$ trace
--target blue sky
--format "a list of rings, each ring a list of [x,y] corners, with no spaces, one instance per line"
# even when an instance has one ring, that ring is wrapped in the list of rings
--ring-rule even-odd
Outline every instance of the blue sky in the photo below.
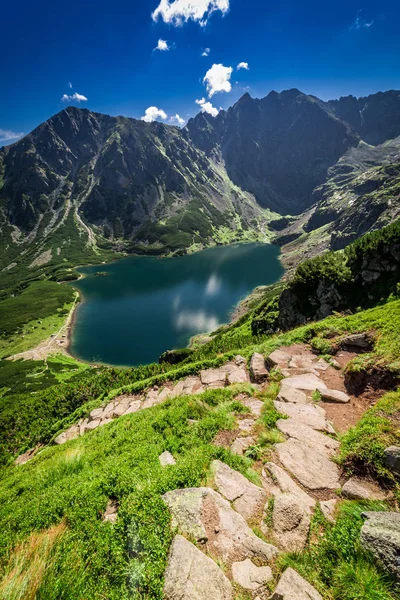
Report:
[[[167,123],[177,113],[184,121],[201,110],[214,111],[231,106],[247,90],[252,96],[261,97],[273,89],[279,91],[292,87],[328,99],[350,94],[361,96],[381,90],[400,89],[400,3],[396,0],[382,2],[341,0],[328,4],[310,0],[277,2],[262,0],[117,0],[111,2],[103,0],[71,0],[67,3],[21,0],[7,3],[2,7],[1,37],[2,45],[0,111],[0,144],[14,142],[17,134],[26,133],[69,104],[88,108],[95,111],[141,118],[149,107],[157,107],[161,112],[147,111],[148,120],[156,116]],[[77,93],[88,100],[61,99],[65,95],[70,97]],[[248,63],[248,68],[236,69],[240,62]],[[211,49],[206,57],[202,55],[206,48]],[[209,70],[208,86],[204,78]]]

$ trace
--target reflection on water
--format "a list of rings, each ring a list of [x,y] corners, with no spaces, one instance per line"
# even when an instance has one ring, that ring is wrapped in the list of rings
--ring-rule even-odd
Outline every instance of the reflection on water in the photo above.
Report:
[[[100,360],[109,364],[124,365],[146,364],[157,360],[159,355],[167,349],[186,346],[191,336],[198,333],[212,331],[228,320],[230,310],[256,286],[274,283],[282,274],[278,248],[270,245],[250,244],[210,249],[190,256],[162,260],[149,257],[130,257],[105,266],[81,268],[86,277],[73,285],[81,290],[84,300],[77,310],[72,341],[72,352],[77,356],[86,360]],[[107,271],[107,277],[94,277],[97,271]]]

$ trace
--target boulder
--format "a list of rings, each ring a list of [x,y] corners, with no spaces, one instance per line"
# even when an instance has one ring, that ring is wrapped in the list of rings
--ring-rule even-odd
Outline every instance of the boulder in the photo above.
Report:
[[[350,402],[350,398],[347,394],[343,392],[338,390],[333,390],[327,389],[321,391],[321,396],[323,401],[341,403],[348,403]]]
[[[303,505],[307,505],[309,509],[314,508],[316,501],[300,488],[282,468],[270,462],[265,464],[265,470],[263,473],[263,483],[269,493],[276,496],[282,493],[288,493],[297,497]]]
[[[231,452],[240,456],[242,456],[249,447],[255,444],[255,440],[253,437],[249,436],[247,437],[238,437],[233,443],[230,448]]]
[[[315,588],[304,579],[293,569],[289,567],[284,571],[276,588],[270,600],[323,600],[322,596],[315,589]]]
[[[275,497],[272,517],[274,537],[282,549],[287,552],[297,552],[302,550],[306,543],[310,526],[310,511],[308,506],[302,503],[298,496],[293,494],[281,494]]]
[[[320,509],[323,515],[329,522],[333,523],[335,520],[334,515],[337,503],[337,499],[330,499],[332,500],[321,501],[320,504]]]
[[[365,351],[367,351],[373,348],[373,336],[368,333],[360,333],[358,334],[354,334],[348,335],[343,338],[340,343],[341,347],[345,349],[355,349]]]
[[[169,465],[173,465],[177,464],[175,459],[171,453],[167,451],[165,451],[159,456],[159,460],[160,464],[164,467]]]
[[[201,383],[204,385],[215,385],[219,387],[224,387],[226,383],[227,377],[227,371],[221,368],[222,369],[210,369],[201,371],[200,375]]]
[[[164,599],[169,600],[232,600],[233,596],[232,585],[215,562],[204,554],[190,542],[178,534],[172,542],[164,579]]]
[[[280,443],[275,446],[279,459],[285,469],[294,475],[302,485],[311,490],[337,490],[340,486],[339,476],[340,475],[338,466],[330,460],[325,453],[316,450],[294,438],[291,438],[284,443]]]
[[[251,590],[253,591],[258,589],[273,579],[271,568],[267,566],[258,567],[249,559],[239,562],[234,562],[232,565],[232,576],[233,580],[246,590]]]
[[[400,581],[400,513],[390,512],[367,512],[362,514],[366,519],[360,534],[360,542],[362,547],[372,552],[375,556],[383,565],[391,573]]]
[[[382,490],[378,485],[373,482],[353,477],[344,484],[342,490],[342,495],[348,499],[359,500],[383,500],[387,498],[387,493]]]
[[[277,421],[276,426],[281,432],[304,443],[318,451],[325,453],[328,457],[332,457],[337,451],[340,445],[338,441],[313,429],[307,425],[298,422],[292,418],[287,419],[281,419]]]
[[[247,520],[261,512],[266,500],[266,494],[263,489],[253,484],[240,473],[234,470],[224,463],[218,460],[214,460],[211,465],[211,469],[214,477],[216,487],[221,495],[231,502],[235,510]]]
[[[274,350],[268,357],[266,362],[271,368],[280,367],[287,367],[291,359],[291,355],[281,350]]]
[[[257,383],[262,383],[268,379],[269,372],[268,371],[265,364],[265,360],[263,355],[259,353],[254,353],[251,358],[250,365],[250,372],[253,380]]]
[[[384,452],[385,456],[385,462],[387,467],[396,475],[400,476],[400,447],[395,446],[391,446],[386,448]]]
[[[261,401],[254,398],[250,398],[242,401],[242,404],[247,407],[252,414],[256,417],[260,417],[262,410],[264,407],[264,403]]]
[[[304,405],[286,402],[274,401],[274,406],[278,412],[289,417],[314,429],[330,433],[335,433],[335,432],[332,426],[326,419],[326,413],[324,409],[319,406],[309,405]]]
[[[209,554],[228,562],[234,560],[239,561],[249,558],[257,557],[265,561],[269,561],[279,553],[276,548],[257,537],[241,515],[235,511],[221,495],[209,488],[188,488],[175,490],[164,494],[163,499],[170,511],[172,518],[171,522],[172,528],[178,527],[183,534],[194,538],[197,542],[205,543]]]
[[[247,371],[247,370],[244,366],[242,367],[238,367],[234,370],[231,372],[227,374],[227,380],[230,385],[237,383],[248,383],[249,381],[249,377]]]
[[[289,385],[285,385],[285,380],[283,380],[280,390],[277,397],[277,401],[286,402],[298,404],[310,404],[311,402],[305,393]]]
[[[321,392],[327,388],[326,384],[318,377],[312,373],[306,373],[301,375],[294,375],[285,379],[285,386],[289,386],[302,391],[313,391],[317,390]]]

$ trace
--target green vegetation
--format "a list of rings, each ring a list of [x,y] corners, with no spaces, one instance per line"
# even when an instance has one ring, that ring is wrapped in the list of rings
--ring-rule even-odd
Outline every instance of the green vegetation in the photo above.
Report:
[[[318,588],[325,600],[393,600],[397,597],[397,587],[394,581],[381,569],[372,555],[362,551],[359,542],[359,533],[364,521],[361,516],[362,512],[370,510],[387,510],[387,506],[383,503],[371,502],[354,502],[349,501],[341,503],[335,525],[326,522],[320,514],[316,513],[312,530],[317,530],[319,541],[311,541],[308,548],[304,552],[283,556],[279,561],[281,569],[290,565],[309,581]]]

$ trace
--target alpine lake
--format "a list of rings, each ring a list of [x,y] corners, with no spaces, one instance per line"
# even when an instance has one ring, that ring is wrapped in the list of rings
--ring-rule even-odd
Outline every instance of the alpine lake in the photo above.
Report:
[[[135,256],[127,257],[110,264],[85,267],[78,269],[85,276],[72,284],[81,294],[83,300],[75,311],[70,350],[75,357],[87,361],[119,366],[134,366],[156,362],[161,354],[169,349],[186,347],[192,335],[213,331],[220,325],[229,321],[230,315],[237,304],[257,286],[275,283],[282,276],[283,268],[279,260],[280,250],[276,245],[253,243],[210,248],[194,254],[173,258],[162,258]]]

